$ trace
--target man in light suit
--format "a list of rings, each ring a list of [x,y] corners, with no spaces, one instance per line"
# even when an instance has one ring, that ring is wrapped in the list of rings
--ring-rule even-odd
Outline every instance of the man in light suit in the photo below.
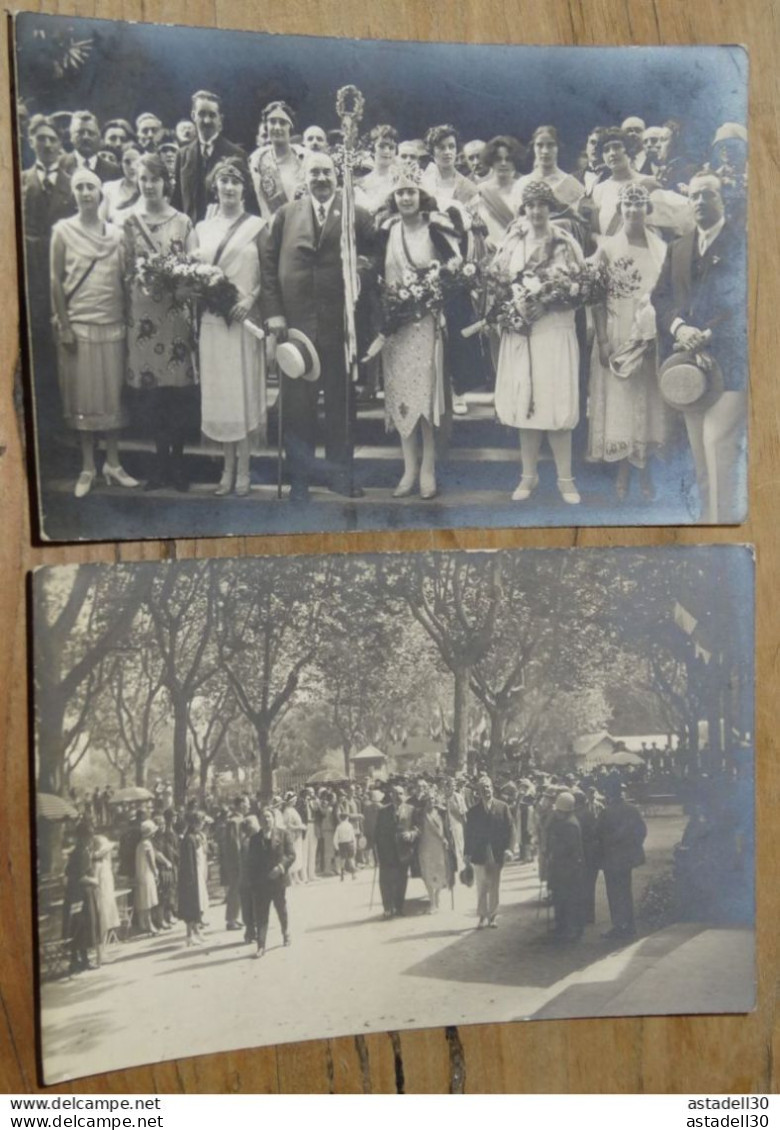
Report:
[[[207,185],[208,177],[218,162],[228,157],[238,158],[246,166],[246,156],[243,149],[224,138],[222,133],[223,121],[220,97],[210,92],[201,90],[192,95],[191,117],[196,129],[196,137],[188,144],[183,146],[177,154],[174,175],[174,187],[171,200],[172,206],[188,215],[194,224],[205,218],[209,201]],[[256,214],[257,206],[250,191],[245,194],[245,209]],[[244,184],[252,185],[247,168]]]
[[[657,314],[662,358],[668,357],[675,349],[710,354],[718,363],[724,378],[724,391],[708,408],[685,411],[685,421],[695,466],[703,518],[712,523],[742,521],[742,494],[738,488],[740,452],[747,421],[747,390],[746,257],[744,230],[725,219],[721,181],[714,173],[697,173],[690,181],[688,193],[697,227],[670,245],[663,268],[651,298]]]
[[[314,472],[318,393],[324,391],[326,436],[325,441],[329,488],[347,497],[360,497],[364,492],[352,482],[352,429],[346,418],[348,405],[351,418],[354,412],[354,399],[346,368],[344,341],[345,298],[341,252],[342,196],[336,189],[336,170],[329,154],[314,152],[306,157],[307,196],[284,205],[275,215],[263,257],[263,306],[267,331],[284,340],[288,327],[303,331],[314,344],[321,362],[321,377],[316,383],[283,377],[284,439],[291,480],[291,501],[306,501]],[[355,239],[358,255],[370,254],[373,246],[373,226],[370,214],[358,207],[355,211]]]

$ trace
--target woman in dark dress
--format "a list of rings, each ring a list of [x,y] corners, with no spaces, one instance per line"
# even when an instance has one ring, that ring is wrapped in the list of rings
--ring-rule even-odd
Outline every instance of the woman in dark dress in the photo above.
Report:
[[[202,942],[200,930],[201,918],[204,908],[201,903],[198,869],[198,856],[202,843],[202,821],[199,813],[191,813],[188,817],[185,831],[180,844],[178,875],[178,915],[185,923],[187,932],[186,941],[188,946]]]

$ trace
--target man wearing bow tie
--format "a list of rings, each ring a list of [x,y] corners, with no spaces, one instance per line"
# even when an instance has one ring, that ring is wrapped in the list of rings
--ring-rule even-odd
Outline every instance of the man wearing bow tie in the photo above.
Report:
[[[336,190],[336,171],[330,155],[316,152],[307,155],[305,171],[308,195],[284,205],[275,215],[263,258],[263,305],[267,330],[283,341],[288,327],[300,330],[312,340],[320,359],[322,374],[316,383],[283,377],[284,440],[292,487],[289,498],[294,501],[305,501],[314,474],[318,394],[323,389],[325,410],[327,477],[331,490],[348,497],[359,497],[364,492],[352,482],[353,445],[346,412],[354,413],[353,392],[346,372],[344,322],[345,297],[341,248],[342,216],[342,194]],[[359,257],[370,254],[373,247],[373,225],[369,213],[359,207],[355,208],[355,243]]]
[[[740,489],[741,454],[747,419],[747,288],[745,231],[725,218],[721,180],[714,173],[696,173],[687,187],[696,225],[695,230],[679,238],[669,247],[664,266],[651,298],[657,314],[662,360],[677,350],[712,356],[723,372],[724,390],[709,407],[685,411],[685,422],[695,467],[703,521],[715,524],[742,521],[745,491]]]
[[[188,144],[182,147],[177,154],[174,175],[174,189],[171,201],[172,206],[188,215],[194,224],[204,219],[210,202],[207,189],[207,178],[218,162],[226,157],[236,157],[246,164],[246,156],[243,149],[224,138],[222,133],[223,121],[220,97],[208,91],[200,90],[192,96],[191,117],[196,129],[196,137]],[[245,201],[246,210],[256,213],[257,207],[248,192]],[[247,168],[244,183],[251,183]]]

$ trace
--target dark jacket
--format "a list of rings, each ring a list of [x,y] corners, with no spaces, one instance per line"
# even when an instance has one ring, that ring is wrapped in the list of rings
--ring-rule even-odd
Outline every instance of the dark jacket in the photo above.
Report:
[[[103,183],[122,177],[122,170],[118,162],[109,160],[109,159],[97,154],[93,171]],[[70,176],[81,166],[75,153],[64,154],[61,160],[62,166]]]
[[[466,817],[464,854],[475,864],[484,864],[489,861],[492,852],[492,861],[499,865],[503,864],[504,852],[512,846],[514,839],[514,825],[507,804],[494,798],[487,810],[481,800],[469,809]]]
[[[262,257],[262,301],[264,317],[284,316],[289,326],[304,332],[316,346],[337,347],[344,341],[344,312],[345,302],[341,250],[342,194],[336,192],[322,231],[318,235],[311,198],[307,195],[282,207],[275,215]],[[358,255],[372,255],[375,239],[372,219],[367,211],[357,207],[355,211],[355,241]]]
[[[598,862],[605,871],[631,869],[646,862],[643,845],[647,832],[645,823],[637,807],[621,799],[609,804],[600,814],[597,826],[598,848]]]
[[[566,815],[555,812],[548,828],[548,852],[547,881],[550,888],[556,890],[567,890],[581,883],[583,874],[584,859],[581,827],[574,813]]]
[[[710,329],[713,337],[706,349],[721,366],[726,390],[741,390],[747,387],[747,285],[746,244],[744,233],[727,221],[703,257],[699,255],[697,229],[683,236],[670,245],[664,265],[652,295],[652,302],[657,315],[662,360],[672,353],[674,344],[670,326],[677,318],[702,331]]]
[[[263,830],[251,837],[248,849],[247,866],[249,883],[254,888],[280,885],[285,887],[289,882],[288,872],[295,860],[295,853],[292,838],[286,830],[273,828],[267,838]]]
[[[40,241],[43,245],[44,262],[48,269],[48,248],[52,228],[59,220],[75,214],[77,209],[70,189],[70,176],[60,161],[55,182],[48,190],[42,187],[37,171],[34,167],[24,170],[21,175],[21,198],[25,241],[29,245]]]
[[[404,803],[396,807],[392,804],[383,805],[378,811],[375,828],[375,846],[380,867],[396,867],[408,865],[411,861],[419,833],[415,825],[415,811],[411,805]]]
[[[198,850],[201,840],[200,833],[188,832],[180,840],[178,882],[178,916],[187,923],[198,923],[205,908],[201,904],[197,862]]]
[[[244,207],[249,212],[257,215],[258,209],[244,149],[229,141],[220,134],[214,141],[211,156],[204,162],[198,137],[177,152],[174,174],[174,184],[171,203],[174,208],[186,213],[194,224],[205,218],[207,207],[210,202],[206,185],[207,178],[218,162],[227,157],[238,157],[242,162],[245,174],[244,191]]]

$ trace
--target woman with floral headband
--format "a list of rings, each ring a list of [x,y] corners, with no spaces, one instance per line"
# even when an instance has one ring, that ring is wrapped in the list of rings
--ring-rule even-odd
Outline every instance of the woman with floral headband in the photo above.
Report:
[[[616,234],[604,240],[597,255],[611,268],[617,261],[640,273],[641,282],[633,294],[610,298],[607,303],[594,307],[595,338],[592,359],[588,406],[589,428],[587,460],[617,464],[616,493],[621,500],[627,496],[632,466],[638,469],[642,495],[649,500],[653,497],[648,458],[663,447],[667,431],[667,414],[657,386],[654,313],[648,299],[659,277],[666,253],[666,243],[646,227],[646,220],[652,209],[649,192],[644,185],[628,180],[621,189],[617,206],[623,227]],[[624,353],[631,343],[637,346],[630,359]]]
[[[423,500],[435,497],[437,490],[435,471],[435,428],[439,426],[444,410],[442,319],[439,310],[422,313],[418,309],[415,320],[408,320],[376,338],[368,353],[368,359],[382,352],[387,425],[400,433],[404,465],[403,475],[394,492],[394,497],[408,497],[418,487]],[[441,262],[459,261],[455,228],[447,218],[435,212],[435,203],[410,174],[403,173],[387,202],[389,216],[380,214],[380,231],[386,241],[383,275],[386,287],[402,299],[415,272],[425,268],[435,270]],[[419,451],[420,439],[422,444],[422,460]]]
[[[522,467],[522,479],[511,497],[516,501],[527,500],[538,485],[537,465],[542,439],[546,433],[556,466],[558,491],[565,502],[577,505],[581,500],[571,473],[572,432],[579,419],[578,375],[579,357],[573,309],[553,309],[540,313],[524,332],[503,328],[499,350],[495,402],[497,416],[502,423],[519,429]],[[561,206],[545,180],[528,180],[522,195],[521,216],[510,228],[494,259],[493,269],[512,280],[524,273],[529,289],[539,288],[534,279],[535,271],[558,267],[575,270],[584,262],[578,243],[566,232],[550,222],[550,215]]]
[[[262,218],[268,220],[286,203],[293,200],[305,186],[303,163],[305,152],[302,148],[291,143],[290,138],[295,125],[292,110],[284,101],[273,101],[265,107],[261,116],[261,131],[267,140],[254,151],[249,160],[249,167]]]

